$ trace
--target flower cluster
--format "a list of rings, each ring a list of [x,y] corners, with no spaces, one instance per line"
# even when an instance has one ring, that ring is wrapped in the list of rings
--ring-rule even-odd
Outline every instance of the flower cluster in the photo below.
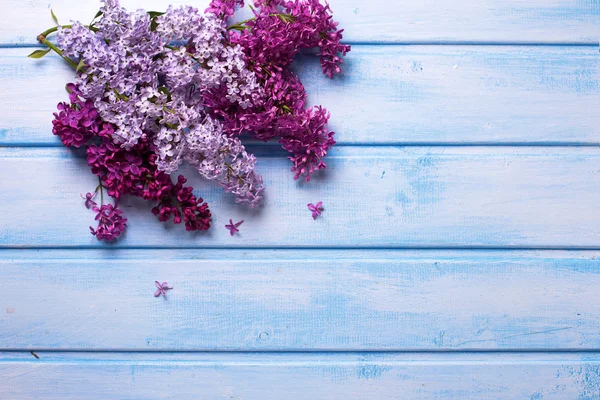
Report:
[[[166,173],[158,169],[156,161],[157,156],[147,135],[142,135],[137,144],[128,149],[114,144],[112,137],[115,128],[110,124],[102,121],[90,100],[83,100],[81,91],[73,84],[68,84],[67,88],[70,94],[70,103],[59,103],[59,113],[55,113],[54,133],[59,136],[66,147],[80,147],[85,145],[88,164],[93,172],[99,179],[99,184],[94,193],[88,193],[85,197],[85,205],[97,213],[98,228],[90,231],[100,240],[111,241],[117,238],[124,232],[127,220],[121,216],[122,212],[116,205],[106,204],[100,206],[93,200],[99,190],[102,194],[104,190],[117,201],[125,195],[137,196],[156,204],[152,211],[163,222],[171,220],[177,224],[184,222],[187,230],[204,230],[210,227],[211,215],[207,205],[202,198],[196,198],[191,187],[184,186],[186,180],[183,176],[179,176],[177,183],[173,183],[171,177]]]
[[[307,182],[313,172],[326,167],[323,158],[335,143],[334,134],[326,128],[330,114],[322,107],[306,108],[306,92],[298,77],[288,69],[295,55],[302,49],[318,48],[323,71],[329,78],[341,72],[342,57],[350,51],[350,46],[341,43],[343,29],[339,30],[328,5],[321,4],[320,0],[254,0],[254,18],[230,26],[228,30],[231,43],[242,47],[247,59],[247,65],[255,74],[263,90],[260,101],[254,101],[254,107],[243,108],[225,99],[223,90],[214,92],[206,98],[213,114],[224,121],[224,129],[230,136],[248,132],[258,139],[266,141],[278,139],[283,148],[291,153],[292,169],[296,179],[305,175]],[[213,0],[208,10],[227,20],[231,15],[230,10],[244,2],[239,0]]]
[[[85,147],[89,167],[99,180],[98,189],[85,197],[86,205],[97,213],[98,228],[90,230],[99,239],[109,241],[119,237],[125,229],[127,221],[116,204],[125,195],[140,197],[155,204],[152,211],[161,221],[184,222],[187,230],[204,230],[210,227],[211,214],[202,198],[197,198],[182,175],[174,183],[171,177],[184,162],[194,167],[202,178],[215,181],[238,202],[254,207],[260,203],[264,190],[262,178],[255,170],[257,159],[246,151],[239,137],[244,133],[264,141],[276,139],[289,152],[295,180],[304,175],[308,181],[312,173],[325,167],[323,159],[334,144],[333,133],[327,127],[329,113],[322,107],[306,108],[307,94],[300,80],[288,67],[300,49],[318,48],[323,72],[330,77],[341,71],[342,58],[351,48],[341,43],[342,33],[333,20],[330,8],[316,0],[254,0],[253,18],[235,23],[228,22],[244,4],[244,0],[213,0],[204,13],[190,6],[170,7],[164,12],[127,11],[115,0],[103,0],[103,6],[89,26],[80,23],[52,28],[38,36],[38,40],[55,51],[76,68],[76,81],[67,86],[71,102],[59,104],[52,130],[67,147]],[[98,190],[102,200],[104,191],[115,200],[115,204],[96,204]],[[57,31],[57,45],[50,44],[46,36]]]
[[[228,191],[235,194],[239,202],[256,205],[263,191],[262,179],[254,173],[255,159],[247,154],[240,140],[229,138],[223,131],[220,124],[208,115],[203,104],[203,93],[216,88],[223,88],[227,101],[243,109],[251,107],[261,91],[254,73],[245,67],[245,58],[240,46],[231,46],[224,38],[226,31],[221,20],[211,14],[204,15],[192,7],[169,8],[166,13],[153,16],[143,11],[129,13],[118,5],[117,0],[107,0],[101,11],[103,16],[92,29],[79,23],[58,31],[58,43],[65,57],[78,58],[84,72],[78,76],[76,83],[83,97],[91,101],[102,119],[116,127],[111,139],[115,144],[127,149],[134,148],[145,134],[150,134],[158,156],[156,163],[160,171],[173,174],[184,160],[199,168],[200,175],[208,179],[216,179]]]

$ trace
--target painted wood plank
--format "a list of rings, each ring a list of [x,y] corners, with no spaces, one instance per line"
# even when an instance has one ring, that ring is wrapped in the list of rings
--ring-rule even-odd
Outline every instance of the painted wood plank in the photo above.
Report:
[[[309,102],[326,106],[332,113],[331,128],[337,132],[337,141],[343,144],[600,144],[600,59],[597,47],[514,46],[356,46],[347,63],[345,76],[331,80],[322,75],[318,61],[310,55],[300,57],[296,66],[310,94]],[[0,145],[61,145],[51,133],[51,121],[58,102],[67,98],[63,86],[73,78],[73,72],[56,56],[37,61],[24,58],[31,49],[0,49],[0,86],[4,88],[0,95]]]
[[[599,248],[600,244],[600,148],[407,147],[338,147],[329,158],[329,168],[309,183],[293,181],[288,160],[271,149],[254,149],[259,158],[258,171],[264,175],[267,191],[264,205],[255,211],[234,203],[233,199],[219,188],[199,180],[193,171],[183,168],[193,187],[211,204],[214,217],[214,229],[204,234],[190,234],[180,226],[162,225],[150,212],[151,205],[132,198],[120,202],[129,219],[128,232],[121,242],[108,247],[182,248],[239,247],[312,247],[386,248],[455,247]],[[0,247],[99,247],[104,246],[89,234],[88,224],[92,224],[94,215],[84,207],[80,194],[96,188],[97,180],[87,169],[86,162],[67,149],[17,149],[5,148],[0,151],[0,204],[4,205],[0,218]],[[231,237],[224,227],[229,218],[246,221],[239,236]],[[306,204],[323,200],[325,208],[323,217],[313,221]]]
[[[599,350],[600,300],[596,294],[600,283],[600,252],[394,251],[242,251],[137,251],[123,252],[89,251],[66,252],[0,251],[0,350],[36,350],[235,351],[286,351],[413,350],[428,351],[451,350],[520,350],[524,349]],[[174,288],[165,299],[153,297],[155,280],[168,281]]]
[[[209,354],[203,355],[169,354],[92,354],[88,355],[39,353],[39,361],[30,354],[6,353],[0,363],[0,396],[13,400],[41,398],[50,400],[115,399],[123,400],[144,399],[217,399],[278,400],[282,398],[335,400],[342,399],[532,399],[594,400],[600,398],[600,359],[597,353],[551,354],[390,354],[281,354]]]
[[[416,1],[408,0],[397,1],[369,0],[329,0],[335,16],[345,30],[345,39],[351,43],[362,42],[393,43],[403,42],[420,43],[426,42],[441,43],[457,42],[501,43],[575,43],[598,44],[600,28],[600,3],[595,0],[429,0]],[[36,34],[54,25],[49,13],[52,7],[63,24],[72,19],[84,21],[90,21],[98,9],[99,2],[95,0],[4,0],[3,15],[5,21],[19,21],[14,24],[1,24],[0,29],[0,44],[19,45],[35,43]],[[121,0],[121,4],[132,10],[139,8],[162,10],[168,5],[192,4],[204,10],[209,0],[171,0],[167,2],[159,0]]]

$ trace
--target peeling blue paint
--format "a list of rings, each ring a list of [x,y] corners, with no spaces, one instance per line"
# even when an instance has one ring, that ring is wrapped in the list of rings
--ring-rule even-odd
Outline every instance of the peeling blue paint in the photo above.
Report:
[[[379,365],[375,363],[368,364],[362,364],[358,366],[357,375],[359,379],[367,379],[365,380],[373,379],[377,379],[381,378],[382,374],[393,369],[389,366],[385,365]]]

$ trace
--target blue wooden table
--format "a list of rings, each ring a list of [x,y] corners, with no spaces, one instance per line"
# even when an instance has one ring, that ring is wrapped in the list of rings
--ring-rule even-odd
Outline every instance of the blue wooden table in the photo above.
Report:
[[[93,216],[83,206],[80,195],[96,185],[82,158],[62,147],[51,131],[52,113],[73,73],[56,56],[33,61],[24,57],[35,47],[35,35],[50,25],[50,7],[63,19],[89,20],[99,5],[91,0],[2,0],[0,43],[0,399],[39,399],[263,399],[600,399],[600,0],[330,0],[352,46],[342,78],[326,80],[313,56],[301,56],[295,67],[311,93],[310,102],[328,107],[339,144],[329,158],[329,169],[309,184],[293,182],[286,158],[269,146],[255,147],[268,189],[265,207],[253,212],[236,205],[217,188],[195,179],[192,184],[213,207],[215,227],[209,234],[191,235],[179,227],[165,228],[151,216],[147,206],[128,200],[124,203],[130,220],[127,236],[115,246],[101,245],[87,231]],[[122,0],[126,8],[164,9],[168,2],[156,0]],[[154,280],[167,281],[174,287],[167,299],[153,298]],[[305,204],[322,200],[326,207],[323,217],[313,222]],[[230,218],[246,221],[240,236],[231,238],[224,226]],[[174,4],[192,3],[203,9],[208,1],[170,0]]]

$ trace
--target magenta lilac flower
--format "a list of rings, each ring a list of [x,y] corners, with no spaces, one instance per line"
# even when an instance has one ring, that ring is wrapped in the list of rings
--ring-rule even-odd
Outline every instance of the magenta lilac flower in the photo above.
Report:
[[[244,4],[244,0],[213,0],[210,5],[206,12],[214,14],[221,18],[225,19],[232,16],[235,12],[238,7],[242,7]]]
[[[308,208],[312,213],[313,220],[314,219],[321,215],[324,210],[323,205],[322,207],[322,202],[319,202],[315,204],[308,204]]]
[[[233,223],[232,219],[230,219],[229,222],[230,223],[224,226],[230,231],[230,235],[233,236],[234,236],[235,233],[239,232],[239,226],[241,226],[244,222],[244,220],[241,221],[236,223]]]
[[[96,192],[92,193],[87,193],[85,197],[83,195],[81,196],[85,201],[85,207],[89,209],[97,205],[97,203],[93,201],[93,199],[96,195]]]
[[[97,229],[90,227],[91,233],[99,239],[97,240],[103,240],[109,242],[116,239],[125,231],[127,219],[122,217],[123,212],[115,205],[107,204],[100,207],[94,206],[93,211],[97,213],[95,220],[99,222]]]
[[[99,223],[92,233],[102,240],[112,241],[122,234],[127,222],[116,205],[123,196],[137,196],[153,203],[152,213],[161,221],[185,224],[187,231],[204,230],[210,228],[211,214],[207,205],[186,183],[186,178],[175,174],[183,163],[192,166],[202,178],[214,181],[238,202],[254,208],[261,203],[265,188],[258,170],[260,163],[245,147],[241,139],[247,135],[263,141],[277,140],[289,154],[294,179],[304,178],[308,181],[313,173],[326,167],[325,156],[335,143],[334,134],[327,126],[330,115],[324,107],[306,107],[307,93],[299,78],[289,68],[294,57],[301,49],[318,49],[323,73],[331,78],[342,71],[343,58],[351,49],[342,42],[342,31],[333,19],[330,7],[319,0],[254,0],[253,17],[235,23],[236,10],[244,5],[244,0],[213,0],[204,12],[190,6],[170,7],[164,12],[127,11],[115,0],[102,0],[102,8],[90,24],[75,23],[50,29],[38,36],[39,41],[55,51],[76,69],[75,83],[68,84],[69,102],[60,102],[53,123],[53,131],[66,147],[84,148],[90,168],[100,181],[96,190],[85,195],[85,206],[96,211]],[[47,35],[57,31],[57,47],[47,42]],[[116,204],[104,203],[105,192]],[[231,220],[232,234],[238,230]]]
[[[318,0],[254,0],[254,18],[229,26],[229,41],[242,47],[247,57],[249,67],[255,74],[262,87],[262,94],[252,107],[244,109],[226,100],[221,91],[216,90],[206,96],[210,111],[224,121],[224,130],[233,136],[248,132],[258,139],[268,141],[276,138],[289,153],[295,180],[305,175],[307,182],[314,172],[327,167],[323,159],[331,147],[335,144],[334,133],[327,128],[329,113],[323,108],[306,109],[306,92],[300,80],[288,68],[297,52],[302,49],[318,48],[323,71],[329,78],[341,72],[342,57],[350,51],[350,47],[341,43],[343,30],[339,30],[328,5],[324,5]],[[238,3],[233,1],[214,0],[207,11],[227,9]],[[217,15],[226,20],[230,15],[219,11]]]
[[[79,90],[72,84],[66,85],[70,95],[70,103],[62,102],[58,104],[58,108],[59,112],[54,114],[55,118],[53,121],[53,133],[58,136],[66,147],[80,147],[84,145],[94,136],[109,137],[113,134],[113,130],[110,124],[103,122],[93,104],[91,100],[85,100],[81,98]]]
[[[173,288],[169,286],[167,282],[164,282],[160,283],[159,281],[155,281],[155,285],[157,289],[154,294],[154,297],[158,297],[162,295],[164,297],[166,297],[166,291],[168,290],[172,290]]]

